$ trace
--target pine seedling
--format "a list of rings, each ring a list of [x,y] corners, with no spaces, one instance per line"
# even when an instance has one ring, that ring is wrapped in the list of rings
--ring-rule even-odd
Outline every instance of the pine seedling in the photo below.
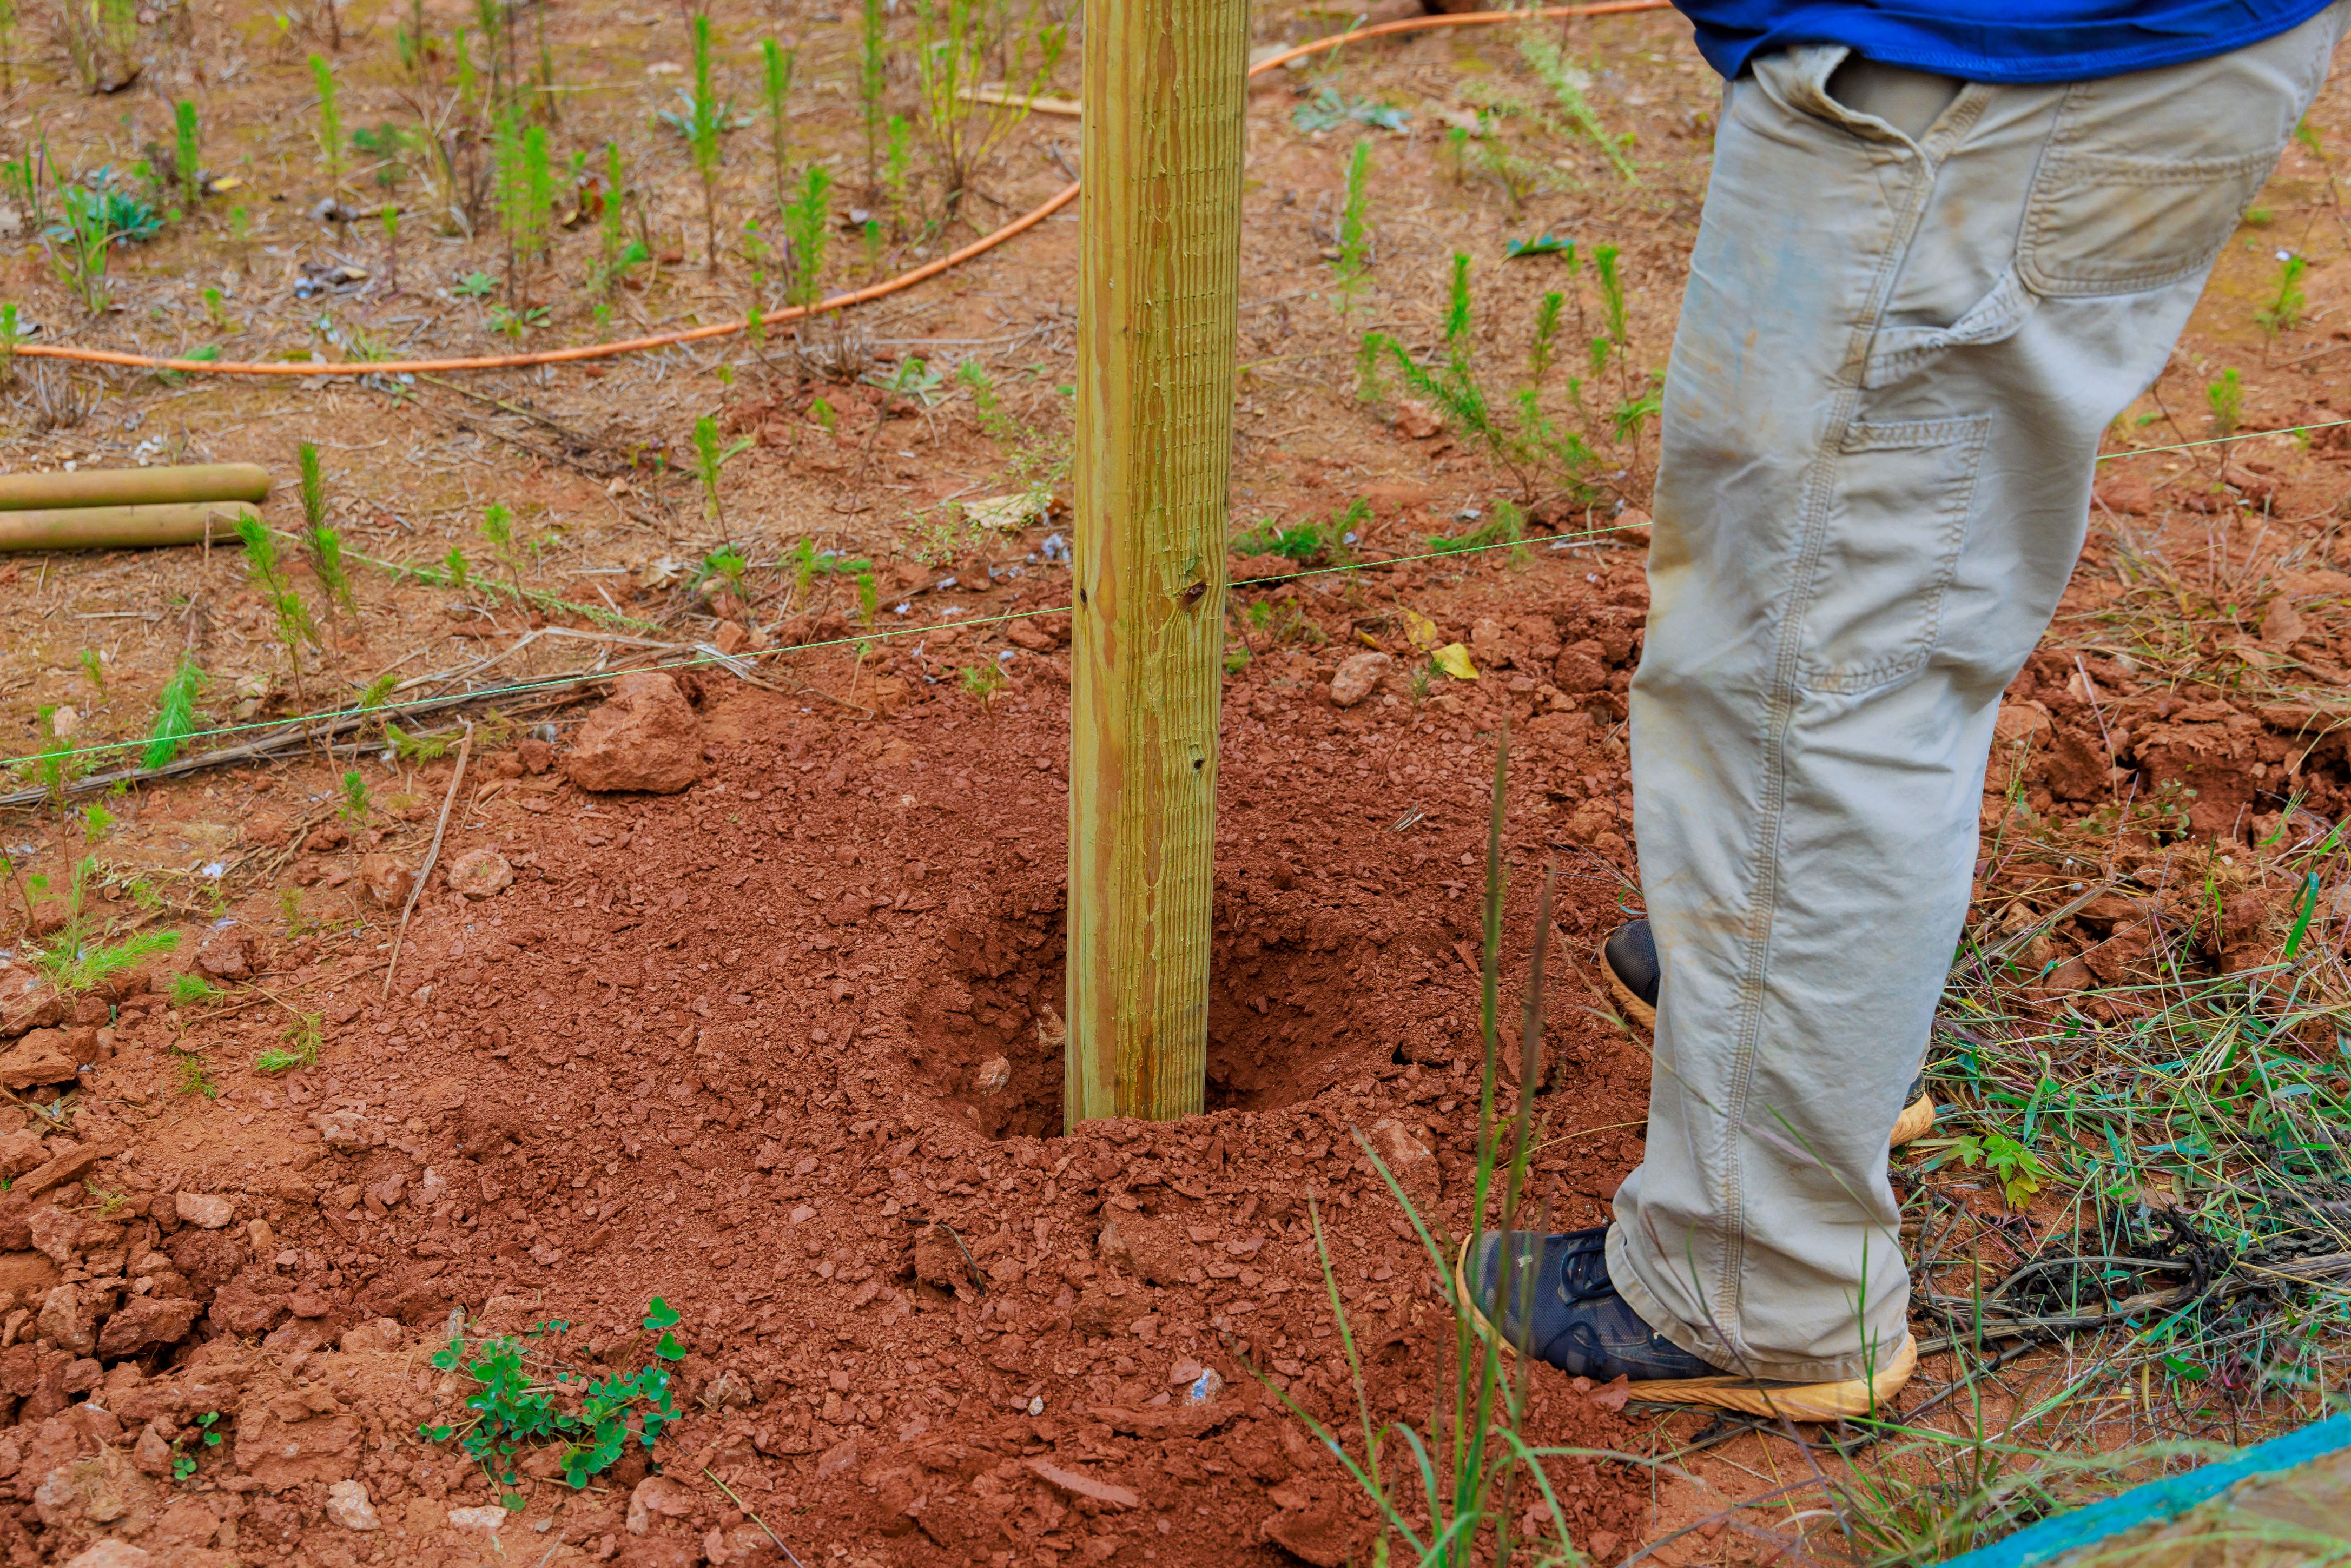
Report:
[[[442,563],[444,572],[450,586],[461,593],[468,591],[471,585],[469,563],[461,547],[453,546],[444,557]]]
[[[387,293],[399,290],[399,209],[386,203],[380,213],[380,225],[385,246],[384,283]]]
[[[191,972],[184,972],[173,977],[168,993],[171,1003],[176,1007],[198,1007],[218,998],[221,993],[219,988],[200,976]]]
[[[309,57],[317,94],[319,120],[317,136],[330,192],[340,187],[341,182],[343,137],[339,107],[337,84],[329,61],[315,52]]]
[[[1539,304],[1535,324],[1531,338],[1529,358],[1530,380],[1538,384],[1545,378],[1554,361],[1564,298],[1559,291],[1545,293]]]
[[[903,115],[891,114],[886,126],[883,163],[883,179],[888,196],[893,232],[904,235],[910,206],[910,181],[912,145],[912,125]]]
[[[512,511],[502,503],[493,502],[486,507],[481,530],[489,546],[493,559],[507,570],[516,600],[518,604],[525,602],[525,595],[519,580],[521,552],[514,538]]]
[[[304,641],[317,642],[317,626],[279,557],[273,536],[256,516],[246,511],[236,519],[236,530],[243,544],[249,576],[262,592],[276,619],[277,633],[290,658],[298,701],[303,689],[300,647]]]
[[[460,20],[452,37],[451,43],[455,68],[457,117],[461,123],[471,125],[478,122],[480,116],[478,75],[474,63],[470,35],[465,24]]]
[[[719,486],[720,472],[726,462],[751,445],[752,438],[747,436],[723,447],[715,418],[705,414],[697,419],[694,434],[696,472],[704,491],[705,518],[719,525],[722,538],[726,533]]]
[[[330,616],[338,605],[350,613],[357,614],[354,589],[343,562],[341,536],[329,518],[321,464],[315,444],[305,441],[298,446],[298,490],[305,522],[303,543],[311,570],[326,594]]]
[[[19,10],[15,0],[0,0],[0,91],[14,94],[15,46]]]
[[[784,49],[771,37],[761,42],[763,99],[768,115],[774,183],[774,205],[779,213],[788,200],[788,160],[789,139],[789,98],[792,86],[798,49]]]
[[[884,0],[862,0],[861,55],[859,89],[865,149],[866,189],[870,197],[877,190],[879,134],[883,118],[883,101],[887,82],[886,35],[884,22]]]
[[[822,299],[821,277],[830,226],[831,177],[821,164],[812,163],[804,171],[802,193],[799,201],[787,206],[783,214],[784,230],[789,247],[791,268],[786,292],[789,302],[810,309]]]
[[[102,702],[106,688],[103,656],[98,649],[86,649],[81,651],[78,662],[86,678],[89,680]]]
[[[175,172],[183,207],[193,214],[202,196],[200,139],[198,111],[192,101],[183,99],[177,102],[174,109],[175,149]]]
[[[533,213],[529,178],[526,168],[525,132],[520,114],[509,110],[500,117],[492,135],[496,195],[507,238],[507,292],[509,309],[523,308],[519,272],[520,262],[530,253]]]
[[[687,131],[693,162],[702,186],[705,210],[707,270],[716,271],[716,187],[721,159],[720,134],[728,111],[717,102],[712,79],[712,47],[710,21],[705,12],[693,17],[694,99]]]
[[[205,677],[193,661],[183,655],[159,695],[157,712],[141,761],[143,768],[152,770],[166,767],[178,757],[185,741],[196,732],[196,703]]]
[[[554,188],[544,128],[535,123],[525,130],[522,140],[524,201],[528,219],[524,240],[533,260],[544,262],[549,256],[554,227]]]
[[[264,1049],[256,1057],[256,1067],[260,1073],[271,1075],[317,1065],[323,1049],[322,1015],[313,1012],[298,1015],[282,1034],[280,1046]],[[293,893],[298,897],[298,890],[289,889]]]
[[[343,799],[340,814],[351,823],[364,823],[368,818],[371,808],[366,782],[360,771],[353,769],[344,772],[341,781]]]
[[[413,76],[422,74],[426,56],[428,36],[425,28],[423,0],[410,0],[408,21],[397,27],[395,33],[396,49],[403,69]]]
[[[2216,430],[2222,435],[2232,434],[2237,428],[2241,418],[2244,394],[2240,372],[2232,367],[2223,371],[2220,377],[2207,384],[2206,400]]]
[[[0,384],[8,384],[14,380],[16,346],[27,336],[20,327],[19,308],[14,301],[0,303]]]
[[[1336,285],[1332,298],[1343,319],[1351,313],[1368,267],[1369,230],[1365,218],[1367,174],[1371,151],[1368,141],[1357,141],[1347,168],[1343,198],[1337,232],[1336,256],[1332,263]]]
[[[600,225],[601,257],[592,281],[597,293],[607,298],[631,269],[650,258],[644,242],[627,235],[623,201],[626,190],[622,158],[616,142],[607,142],[606,199]]]
[[[2255,322],[2266,333],[2273,337],[2298,326],[2303,317],[2305,300],[2301,280],[2307,266],[2306,259],[2299,254],[2288,254],[2282,262],[2275,290],[2269,304],[2254,312]]]

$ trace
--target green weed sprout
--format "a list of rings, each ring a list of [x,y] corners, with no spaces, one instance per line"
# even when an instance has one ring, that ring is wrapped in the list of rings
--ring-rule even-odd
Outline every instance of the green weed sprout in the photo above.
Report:
[[[1366,183],[1371,151],[1369,141],[1358,140],[1349,161],[1337,234],[1336,255],[1332,263],[1335,284],[1332,299],[1343,320],[1351,312],[1364,284],[1369,258],[1369,228],[1365,220]]]
[[[248,573],[268,603],[276,619],[278,638],[287,649],[293,670],[298,699],[303,691],[300,647],[304,642],[318,642],[317,626],[279,558],[272,534],[249,510],[237,517],[236,529],[244,547]]]
[[[314,52],[308,57],[317,95],[319,120],[317,136],[330,192],[340,187],[342,176],[343,135],[340,115],[337,83],[330,63],[322,56]]]
[[[721,584],[738,599],[748,599],[745,578],[749,565],[739,552],[730,545],[723,546],[704,558],[696,570],[697,586],[706,590],[715,584]]]
[[[2240,371],[2231,366],[2206,386],[2206,400],[2216,431],[2224,435],[2234,433],[2241,419],[2244,395]]]
[[[219,988],[201,976],[191,972],[183,972],[173,977],[169,989],[169,997],[172,1005],[179,1007],[200,1007],[218,998],[222,993]]]
[[[726,463],[752,445],[752,437],[742,437],[729,444],[722,444],[715,418],[707,414],[697,418],[694,433],[696,475],[703,486],[705,519],[720,525],[722,535],[725,531],[719,484],[720,474]]]
[[[998,665],[991,661],[980,664],[965,666],[958,673],[958,684],[967,694],[980,701],[983,706],[991,706],[995,697],[1006,685],[1006,677]]]
[[[2298,254],[2289,254],[2283,259],[2275,289],[2269,304],[2254,312],[2255,322],[2264,332],[2273,337],[2295,327],[2303,319],[2305,299],[2301,281],[2307,266],[2306,258]]]
[[[165,767],[177,758],[185,741],[196,732],[195,705],[205,678],[194,661],[183,654],[171,677],[166,682],[159,696],[156,715],[141,761],[143,768],[152,770]]]
[[[17,346],[27,335],[21,329],[19,308],[15,301],[0,303],[0,384],[6,384],[14,381],[16,352]]]
[[[356,769],[344,772],[341,781],[343,803],[339,811],[346,820],[354,823],[365,823],[371,809],[367,787],[361,773]]]
[[[104,313],[113,300],[107,272],[110,249],[119,235],[107,203],[100,194],[79,186],[68,185],[58,192],[60,220],[44,231],[43,238],[54,272],[87,312],[94,316]]]
[[[317,1065],[320,1059],[323,1044],[321,1014],[301,1013],[281,1036],[282,1045],[264,1049],[256,1055],[256,1069],[262,1073],[272,1075]]]
[[[175,154],[175,172],[183,205],[191,214],[195,210],[202,195],[201,162],[198,111],[193,102],[183,99],[174,105]]]
[[[789,98],[792,88],[798,49],[784,49],[771,37],[761,42],[762,82],[763,98],[768,120],[770,148],[773,170],[774,206],[780,214],[788,199],[788,159],[789,141]]]
[[[812,399],[809,411],[810,416],[829,435],[835,434],[838,416],[828,402],[820,394]]]
[[[298,488],[305,524],[302,541],[310,569],[325,594],[330,615],[339,605],[345,612],[357,615],[355,591],[343,560],[343,545],[339,530],[329,519],[320,460],[315,444],[305,441],[298,446]]]
[[[801,197],[783,210],[783,227],[789,247],[790,270],[786,291],[789,303],[810,309],[822,301],[821,277],[830,227],[831,175],[821,164],[811,163],[804,170]]]
[[[648,1362],[635,1375],[592,1379],[530,1342],[569,1330],[561,1321],[534,1325],[525,1335],[488,1337],[472,1349],[458,1336],[430,1359],[434,1368],[465,1373],[476,1387],[465,1402],[470,1416],[461,1424],[420,1424],[417,1434],[428,1443],[455,1441],[496,1485],[513,1488],[522,1482],[516,1456],[549,1444],[561,1444],[558,1458],[565,1483],[579,1490],[620,1461],[632,1437],[648,1453],[674,1416],[668,1364],[684,1358],[688,1349],[671,1330],[681,1320],[675,1310],[655,1296],[641,1323],[646,1332],[660,1335],[650,1346]],[[579,1385],[576,1413],[551,1396],[559,1385]]]
[[[202,298],[207,324],[216,330],[225,330],[230,324],[225,304],[225,296],[217,287],[208,286],[203,290]]]

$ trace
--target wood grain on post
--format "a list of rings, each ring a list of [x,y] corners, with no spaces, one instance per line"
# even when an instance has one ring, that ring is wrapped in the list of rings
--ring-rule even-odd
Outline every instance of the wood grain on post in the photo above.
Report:
[[[0,512],[50,508],[211,502],[262,502],[271,487],[266,469],[251,464],[220,464],[120,470],[33,472],[0,475]]]
[[[250,506],[227,502],[122,506],[86,506],[26,510],[0,510],[0,552],[47,550],[147,548],[203,542],[209,528],[213,538],[235,538],[236,518],[252,512]]]
[[[1169,1119],[1200,1111],[1205,1091],[1213,851],[1249,29],[1247,0],[1088,0],[1083,56],[1083,146],[1076,465],[1076,524],[1065,1122],[1117,1115]]]

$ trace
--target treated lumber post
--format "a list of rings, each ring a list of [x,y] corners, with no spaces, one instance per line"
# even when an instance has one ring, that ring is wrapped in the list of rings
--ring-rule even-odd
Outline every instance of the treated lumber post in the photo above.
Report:
[[[1202,1109],[1206,1062],[1213,849],[1249,27],[1247,0],[1088,0],[1084,47],[1077,445],[1065,1122],[1112,1115],[1173,1119]]]
[[[254,464],[218,464],[118,470],[28,472],[0,476],[0,512],[62,507],[237,501],[258,503],[266,499],[271,485],[266,470]]]

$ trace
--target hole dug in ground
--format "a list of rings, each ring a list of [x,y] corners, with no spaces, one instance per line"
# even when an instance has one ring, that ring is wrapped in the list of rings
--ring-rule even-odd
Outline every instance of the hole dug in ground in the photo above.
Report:
[[[1410,939],[1385,945],[1403,963],[1385,963],[1374,936],[1327,917],[1268,919],[1240,904],[1222,904],[1213,932],[1206,1109],[1270,1110],[1304,1101],[1345,1080],[1408,1061],[1441,1062],[1457,1050],[1461,1026],[1443,997],[1416,984],[1429,961]],[[1065,1021],[1064,912],[1059,904],[949,936],[940,971],[908,993],[909,1057],[915,1080],[932,1097],[956,1102],[979,1132],[992,1139],[1061,1136]]]

